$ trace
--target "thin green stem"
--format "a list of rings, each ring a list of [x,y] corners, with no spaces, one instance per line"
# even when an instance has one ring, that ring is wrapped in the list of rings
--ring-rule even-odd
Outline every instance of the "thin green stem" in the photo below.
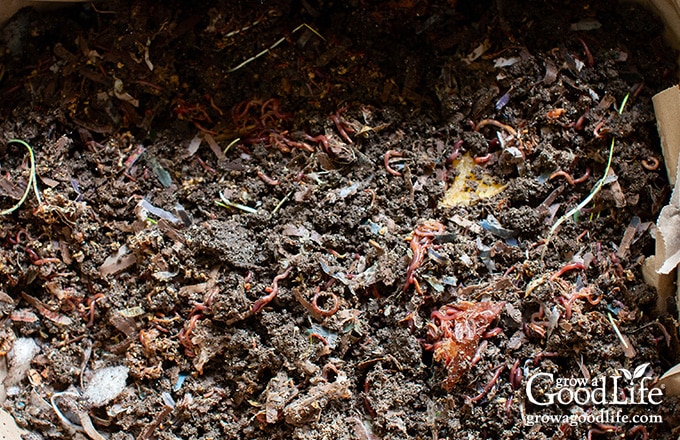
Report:
[[[29,151],[30,165],[29,180],[25,190],[20,200],[15,205],[8,209],[0,211],[0,215],[7,215],[12,213],[20,207],[24,203],[32,188],[35,194],[39,205],[42,203],[37,184],[36,169],[34,152],[31,146],[23,140],[13,139],[7,143],[18,143],[24,146]]]
[[[612,137],[607,164],[602,177],[596,184],[586,198],[575,207],[558,219],[551,228],[546,239],[541,258],[542,259],[553,235],[560,225],[573,216],[581,212],[581,210],[587,206],[598,193],[606,182],[612,163],[615,146],[615,139]],[[617,111],[620,115],[623,111],[626,104],[629,98],[630,94],[627,94],[623,100],[621,105]]]

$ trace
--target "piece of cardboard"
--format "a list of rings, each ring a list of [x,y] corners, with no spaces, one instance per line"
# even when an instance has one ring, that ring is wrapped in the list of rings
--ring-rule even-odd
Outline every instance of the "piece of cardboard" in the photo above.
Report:
[[[666,170],[671,184],[675,186],[669,204],[663,208],[657,221],[657,226],[654,231],[656,242],[655,255],[647,259],[643,267],[643,275],[647,283],[655,287],[657,291],[657,313],[662,314],[667,312],[668,299],[674,295],[680,300],[680,293],[674,284],[676,277],[676,267],[680,261],[680,192],[675,184],[678,173],[678,158],[680,154],[680,124],[676,124],[680,119],[680,89],[677,85],[657,94],[653,98],[653,102]]]
[[[647,258],[643,267],[643,275],[647,283],[655,287],[658,293],[657,310],[660,314],[667,313],[668,299],[675,295],[677,304],[680,304],[680,272],[676,271],[680,260],[680,189],[676,184],[680,168],[680,104],[680,86],[675,86],[654,95],[653,102],[666,170],[671,184],[674,188],[668,205],[663,208],[659,216],[655,231],[656,247],[654,256]],[[664,21],[667,41],[676,48],[680,48],[680,0],[647,0],[642,2],[656,12]]]
[[[638,2],[645,4],[659,16],[662,18],[666,26],[665,29],[665,36],[667,40],[673,47],[680,48],[680,0],[638,0]]]
[[[680,119],[680,87],[674,86],[659,93],[653,97],[653,103],[657,121],[657,125],[661,141],[662,151],[664,156],[666,168],[671,185],[675,185],[677,176],[678,158],[680,147]]]

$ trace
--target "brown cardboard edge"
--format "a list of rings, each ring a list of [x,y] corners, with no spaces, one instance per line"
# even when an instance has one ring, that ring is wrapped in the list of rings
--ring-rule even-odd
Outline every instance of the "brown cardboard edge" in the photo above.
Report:
[[[661,18],[662,18],[666,26],[665,31],[665,36],[670,45],[676,48],[680,48],[680,2],[677,0],[637,0],[646,5]]]
[[[677,85],[656,94],[653,98],[653,102],[664,161],[669,179],[675,193],[679,157],[680,153],[680,126],[677,122],[680,115],[680,90]],[[680,304],[680,272],[676,269],[675,273],[663,274],[658,272],[666,259],[664,244],[660,233],[655,229],[656,248],[654,256],[647,258],[642,267],[643,277],[646,283],[656,288],[657,292],[657,312],[662,314],[667,312],[668,299],[675,295],[677,304]],[[651,8],[665,23],[665,35],[668,42],[675,48],[680,48],[680,0],[647,0],[642,2]]]
[[[662,152],[670,183],[674,188],[674,195],[676,190],[677,173],[680,154],[680,109],[680,87],[676,85],[656,94],[652,99],[657,122],[657,127],[661,143]],[[655,255],[646,259],[642,267],[643,277],[646,283],[654,287],[657,291],[657,313],[662,314],[667,312],[668,299],[675,295],[678,304],[680,304],[680,289],[678,289],[676,270],[668,274],[662,274],[658,271],[667,259],[666,251],[661,234],[657,228],[654,233],[656,241]],[[678,29],[673,30],[680,36],[680,19],[678,19]],[[674,10],[673,14],[680,18],[680,10]],[[660,222],[656,226],[661,227]]]
[[[680,87],[676,85],[656,94],[652,99],[656,116],[657,124],[664,160],[671,185],[675,185],[677,176],[676,172],[678,164],[678,156],[680,152],[680,124],[677,122],[680,121]]]

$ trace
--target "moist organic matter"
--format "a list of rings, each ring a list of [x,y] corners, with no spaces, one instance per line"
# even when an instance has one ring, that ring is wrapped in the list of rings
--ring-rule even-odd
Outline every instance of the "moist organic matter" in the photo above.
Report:
[[[614,438],[676,438],[677,402],[669,397],[660,405],[535,404],[554,392],[553,383],[528,380],[539,373],[590,380],[639,373],[652,379],[677,362],[676,315],[657,311],[655,292],[642,281],[641,263],[655,248],[649,230],[670,195],[650,97],[677,81],[676,53],[664,45],[660,21],[640,6],[612,1],[252,1],[154,2],[111,0],[43,13],[25,9],[4,26],[0,82],[0,209],[14,206],[36,175],[40,201],[31,194],[15,212],[0,217],[0,354],[6,354],[17,341],[40,348],[7,387],[4,408],[35,438],[189,439]],[[95,374],[111,366],[126,370],[125,387],[96,408],[82,396]],[[606,422],[594,417],[609,411],[648,418],[646,422]],[[27,141],[36,155],[33,168],[24,146],[10,139]],[[532,424],[542,414],[565,418]],[[568,417],[582,415],[586,421],[570,425]]]

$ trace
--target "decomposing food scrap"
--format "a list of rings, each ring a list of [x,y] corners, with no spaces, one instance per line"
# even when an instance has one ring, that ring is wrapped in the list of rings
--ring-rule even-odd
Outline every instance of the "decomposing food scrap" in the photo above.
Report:
[[[493,176],[486,173],[480,175],[473,172],[476,165],[478,165],[473,157],[468,154],[464,155],[453,161],[453,167],[457,172],[455,179],[444,195],[443,199],[439,203],[442,208],[449,208],[457,206],[466,206],[483,199],[487,199],[501,193],[507,186],[497,182]]]
[[[495,302],[491,301],[477,302],[464,301],[444,306],[432,312],[431,316],[432,322],[428,322],[428,341],[425,345],[426,349],[434,351],[434,360],[443,362],[448,372],[447,376],[443,383],[443,387],[447,390],[451,390],[472,366],[473,357],[478,347],[488,328],[499,315],[505,304],[504,302]]]

